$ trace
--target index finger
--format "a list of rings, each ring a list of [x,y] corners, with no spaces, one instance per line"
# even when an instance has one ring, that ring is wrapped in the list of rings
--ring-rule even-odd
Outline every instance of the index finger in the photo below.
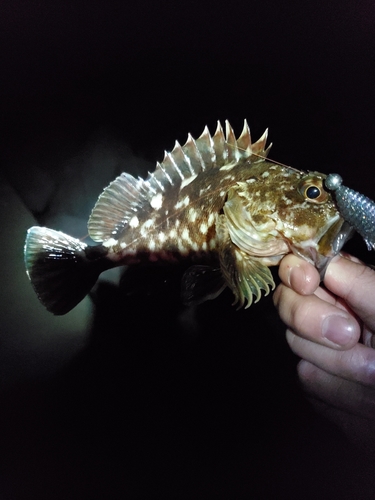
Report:
[[[336,295],[344,299],[351,308],[372,331],[375,331],[375,272],[370,268],[359,262],[352,261],[345,257],[341,256],[337,256],[332,260],[327,269],[324,279],[324,283],[328,289]]]
[[[284,284],[301,295],[310,295],[314,293],[318,287],[320,282],[320,277],[318,272],[314,266],[300,257],[298,257],[293,254],[289,254],[284,257],[280,263],[279,270],[279,276]]]

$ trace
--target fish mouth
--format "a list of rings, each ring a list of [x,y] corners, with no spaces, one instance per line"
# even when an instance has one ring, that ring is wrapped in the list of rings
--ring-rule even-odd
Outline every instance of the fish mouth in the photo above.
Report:
[[[326,270],[332,258],[339,253],[344,245],[353,235],[355,231],[353,227],[344,220],[341,217],[337,222],[330,226],[330,227],[318,242],[318,249],[315,262],[315,265],[320,275],[321,281],[323,281]]]
[[[339,218],[327,225],[325,230],[322,231],[320,238],[316,244],[309,244],[301,248],[294,247],[293,252],[306,260],[316,267],[320,275],[321,282],[323,281],[326,270],[332,258],[339,253],[346,242],[350,239],[354,232],[354,229],[343,219],[340,216]]]

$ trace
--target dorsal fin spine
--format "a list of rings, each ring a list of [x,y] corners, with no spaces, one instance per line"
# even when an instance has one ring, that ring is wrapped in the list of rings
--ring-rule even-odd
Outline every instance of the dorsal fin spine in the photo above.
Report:
[[[194,171],[194,175],[199,173],[199,172],[204,170],[204,164],[202,156],[197,146],[196,142],[189,132],[188,137],[188,138],[185,144],[182,148],[184,152],[191,159],[189,160],[194,160],[194,158],[199,165],[199,169]],[[192,166],[194,170],[194,167],[194,166],[192,162]]]
[[[171,178],[169,174],[166,170],[162,164],[163,163],[157,162],[157,169],[161,169],[160,170],[171,185],[173,185],[172,179]]]
[[[134,214],[143,210],[152,210],[159,202],[158,195],[167,193],[170,188],[179,188],[184,187],[202,172],[214,168],[220,168],[226,165],[230,165],[242,159],[251,159],[251,161],[262,161],[267,155],[271,145],[265,150],[268,130],[252,145],[250,131],[246,120],[241,134],[237,140],[229,121],[225,122],[225,137],[220,120],[212,137],[207,126],[196,141],[189,132],[186,143],[182,147],[177,141],[171,153],[166,151],[162,163],[157,162],[155,171],[148,174],[147,179],[135,178],[129,174],[123,173],[105,189],[99,197],[90,217],[88,225],[90,235],[96,242],[119,236],[129,223]]]
[[[214,166],[216,161],[216,153],[214,148],[214,144],[207,125],[206,126],[204,130],[204,135],[207,146],[207,151],[211,158],[211,163],[210,167]]]
[[[170,163],[177,172],[182,180],[186,179],[185,178],[182,173],[179,167],[177,161],[176,163],[175,158],[173,154],[168,152],[168,154],[166,151],[166,156],[168,159]]]
[[[246,119],[245,118],[243,129],[241,134],[237,140],[237,145],[245,152],[250,155],[251,155],[252,149],[251,136],[249,127]]]
[[[264,148],[267,140],[268,134],[268,129],[265,130],[265,131],[259,139],[254,143],[252,147],[252,151],[257,154],[263,154],[261,155],[265,157],[268,156],[264,153],[267,151],[268,152],[270,148],[270,145],[265,152]]]
[[[171,153],[170,153],[177,167],[180,172],[181,180],[183,181],[190,176],[195,175],[192,171],[191,165],[180,144],[176,141],[173,149]]]
[[[162,184],[157,178],[155,175],[154,171],[153,173],[149,173],[149,176],[146,182],[149,184],[150,184],[153,182],[157,185],[162,192],[166,191],[165,190],[164,186]],[[155,195],[158,191],[158,190],[153,188],[153,191]]]
[[[215,151],[213,147],[213,142],[207,126],[206,125],[203,132],[200,137],[196,140],[196,144],[199,151],[201,155],[203,162],[202,171],[208,170],[215,166],[215,162],[216,156]]]
[[[238,150],[237,143],[234,132],[228,120],[226,120],[226,140],[228,155],[228,162],[230,163],[234,161],[238,161]]]
[[[220,121],[218,121],[216,130],[212,139],[214,146],[216,154],[216,166],[219,167],[223,166],[227,160],[228,156],[227,146],[226,145],[224,133]]]
[[[172,153],[175,152],[179,154],[180,154],[181,158],[185,165],[187,165],[189,172],[191,176],[196,175],[196,174],[192,166],[189,156],[187,156],[178,141],[176,141],[175,144],[174,148],[172,152]]]

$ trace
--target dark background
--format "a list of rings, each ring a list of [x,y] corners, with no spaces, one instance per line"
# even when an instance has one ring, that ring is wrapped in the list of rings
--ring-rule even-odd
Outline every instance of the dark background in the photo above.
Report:
[[[290,2],[152,2],[14,1],[0,5],[0,126],[3,226],[2,318],[0,419],[1,423],[0,490],[3,499],[187,498],[373,498],[373,466],[366,456],[352,447],[337,428],[313,412],[300,390],[295,375],[296,360],[285,344],[283,327],[268,297],[248,310],[234,311],[229,292],[195,310],[184,310],[178,300],[181,269],[148,268],[126,272],[119,287],[109,280],[100,282],[93,295],[96,308],[72,313],[71,320],[50,317],[37,302],[24,275],[22,259],[23,240],[27,227],[37,222],[84,237],[88,215],[103,187],[123,170],[142,176],[179,140],[183,144],[189,131],[197,137],[206,125],[214,132],[217,120],[229,119],[238,134],[246,117],[255,140],[268,126],[273,147],[269,157],[301,169],[342,173],[346,184],[374,198],[375,185],[373,158],[375,90],[375,7],[372,1]],[[351,242],[349,250],[367,261],[374,260],[358,237]]]

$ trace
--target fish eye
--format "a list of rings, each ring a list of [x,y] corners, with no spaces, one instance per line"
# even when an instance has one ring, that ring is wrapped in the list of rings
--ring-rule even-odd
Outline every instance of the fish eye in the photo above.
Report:
[[[310,173],[302,179],[298,187],[299,192],[307,202],[319,204],[324,203],[329,199],[329,194],[323,187],[323,181],[321,177],[314,173]]]
[[[321,195],[321,191],[317,186],[313,185],[308,187],[307,188],[305,191],[305,196],[309,199],[313,200],[317,199]]]

